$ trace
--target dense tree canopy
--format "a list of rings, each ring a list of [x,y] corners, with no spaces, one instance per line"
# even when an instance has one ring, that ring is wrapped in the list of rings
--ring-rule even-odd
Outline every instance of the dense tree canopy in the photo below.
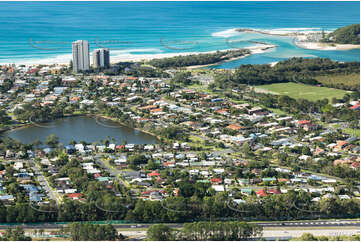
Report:
[[[247,240],[253,238],[262,236],[262,228],[254,224],[250,224],[243,222],[196,222],[192,223],[185,223],[182,229],[176,230],[162,224],[153,225],[147,229],[147,239],[160,241],[169,240],[199,241],[224,241],[222,240],[230,241],[234,241]]]
[[[331,41],[335,43],[344,44],[360,44],[360,24],[353,24],[343,27],[339,28],[327,35],[327,40]]]
[[[250,53],[250,51],[246,49],[242,49],[240,50],[218,51],[216,53],[200,54],[195,54],[183,56],[178,56],[167,58],[149,60],[149,64],[155,67],[162,68],[169,68],[189,66],[198,65],[205,65],[219,63],[217,62],[228,60],[232,58],[237,57],[243,56]]]
[[[218,87],[223,88],[235,85],[243,84],[254,85],[258,85],[289,82],[296,82],[313,85],[320,84],[315,78],[316,76],[328,74],[341,74],[360,73],[360,66],[359,62],[345,62],[347,63],[336,62],[326,58],[292,58],[279,62],[273,67],[267,64],[257,65],[242,65],[236,69],[235,74],[227,73],[223,75],[218,75],[215,80]]]
[[[16,227],[15,229],[7,229],[2,237],[0,237],[0,241],[30,241],[32,240],[31,237],[25,236],[24,230],[20,227]]]
[[[119,235],[115,228],[111,225],[110,224],[106,225],[80,224],[82,223],[73,223],[69,225],[71,240],[78,241],[89,241],[89,240],[93,241],[106,240],[110,241],[115,240],[123,240],[124,238],[121,234]]]

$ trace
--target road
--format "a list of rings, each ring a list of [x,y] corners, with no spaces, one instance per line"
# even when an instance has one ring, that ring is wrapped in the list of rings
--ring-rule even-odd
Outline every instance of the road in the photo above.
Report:
[[[58,206],[60,204],[60,200],[53,190],[50,186],[47,180],[42,173],[38,167],[35,163],[34,160],[29,160],[29,163],[35,174],[36,175],[39,182],[43,189],[46,191],[49,198],[55,201]]]
[[[355,226],[359,227],[360,225],[360,221],[358,220],[337,220],[329,221],[315,220],[313,221],[303,221],[297,222],[299,221],[281,222],[269,222],[261,223],[263,222],[257,223],[257,224],[263,227],[280,227],[278,226],[287,227],[318,227],[347,226]]]
[[[284,240],[289,240],[293,238],[301,237],[303,233],[310,233],[316,236],[350,236],[361,233],[358,228],[346,228],[341,231],[334,228],[321,228],[323,229],[317,228],[292,228],[294,229],[278,227],[276,228],[272,228],[270,229],[266,228],[263,230],[263,234],[262,238],[267,241]],[[120,230],[119,232],[123,235],[128,237],[132,240],[146,240],[146,230],[137,231],[139,230]]]
[[[341,220],[320,220],[298,221],[272,222],[266,221],[268,222],[252,222],[253,224],[257,224],[265,228],[270,228],[285,227],[289,228],[296,227],[294,228],[303,227],[307,228],[316,227],[322,228],[325,227],[340,227],[341,230],[343,226],[344,227],[355,227],[360,228],[360,220],[343,219]],[[45,223],[39,224],[22,224],[22,227],[25,228],[39,229],[62,228],[65,224]],[[149,223],[147,224],[113,224],[114,227],[118,229],[127,229],[142,228],[146,229],[153,224]],[[165,224],[171,227],[177,228],[181,228],[183,225],[183,223],[173,223],[171,224]],[[9,226],[0,224],[0,228],[6,228]]]
[[[116,169],[112,167],[107,164],[102,160],[101,155],[96,155],[95,158],[95,160],[97,164],[108,172],[109,172],[110,175],[114,177],[122,184],[126,187],[128,187],[128,184],[121,179],[120,179],[119,175],[121,174],[121,171]]]
[[[315,227],[303,228],[305,227],[285,228],[280,227],[276,228],[266,228],[263,230],[263,234],[262,238],[269,241],[272,240],[289,240],[292,238],[297,238],[302,236],[302,234],[306,233],[310,233],[314,235],[315,236],[351,236],[357,234],[361,233],[360,232],[359,228],[354,227],[340,228],[334,228],[330,227],[322,228]]]
[[[302,236],[303,233],[310,233],[316,236],[350,236],[355,235],[360,233],[359,228],[355,227],[343,227],[341,231],[334,227],[327,227],[323,228],[313,227],[308,228],[298,227],[291,228],[287,227],[286,228],[282,227],[274,227],[270,228],[264,228],[263,231],[262,239],[269,241],[282,240],[289,240],[292,238],[296,238]],[[125,236],[129,238],[129,240],[135,241],[146,240],[146,229],[118,229],[118,232]],[[34,229],[25,229],[25,234],[32,237],[34,233]],[[54,229],[49,229],[46,231],[54,231]]]

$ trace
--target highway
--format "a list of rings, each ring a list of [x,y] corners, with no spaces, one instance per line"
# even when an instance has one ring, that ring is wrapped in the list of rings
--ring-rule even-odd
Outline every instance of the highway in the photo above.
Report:
[[[330,227],[360,227],[360,220],[343,219],[341,220],[317,220],[303,221],[299,221],[269,222],[271,221],[263,222],[250,222],[256,224],[257,224],[265,228],[270,227]],[[25,224],[20,225],[25,229],[55,229],[64,227],[67,224],[53,223]],[[145,229],[153,224],[144,224],[138,223],[140,224],[113,224],[114,227],[120,229],[144,228]],[[176,228],[181,228],[183,225],[183,223],[169,223],[165,225]],[[4,224],[0,224],[0,230],[8,227],[14,227]]]

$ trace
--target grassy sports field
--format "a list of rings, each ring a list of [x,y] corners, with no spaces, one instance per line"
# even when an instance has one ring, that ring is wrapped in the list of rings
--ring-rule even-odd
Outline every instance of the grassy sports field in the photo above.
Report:
[[[262,85],[256,86],[256,91],[265,92],[269,92],[275,94],[282,95],[286,95],[296,99],[303,98],[311,101],[315,101],[327,98],[331,101],[333,97],[341,98],[348,92],[343,90],[331,88],[321,87],[296,83],[279,83],[267,85]]]

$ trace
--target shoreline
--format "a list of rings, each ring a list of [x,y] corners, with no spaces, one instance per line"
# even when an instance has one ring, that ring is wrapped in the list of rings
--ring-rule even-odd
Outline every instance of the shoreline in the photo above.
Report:
[[[360,49],[360,45],[348,44],[338,44],[330,43],[314,42],[310,42],[298,41],[296,40],[292,43],[294,43],[294,45],[300,48],[312,50],[345,50]]]
[[[11,127],[5,129],[1,129],[0,132],[1,133],[9,133],[18,130],[26,128],[33,126],[37,126],[36,123],[37,122],[29,122],[31,123],[27,123],[19,124],[19,126]],[[65,118],[81,116],[85,116],[85,114],[73,114],[71,115],[65,115],[62,117],[61,117],[54,119],[42,122],[40,122],[38,123],[44,124],[52,122],[56,120]]]
[[[294,46],[304,49],[315,50],[344,50],[359,49],[361,45],[342,44],[323,43],[312,41],[312,35],[316,34],[320,34],[322,30],[319,28],[286,28],[272,29],[234,28],[211,34],[215,37],[221,37],[227,39],[233,36],[233,35],[218,34],[224,32],[236,32],[236,35],[242,33],[253,33],[265,35],[274,36],[294,38],[293,43]],[[111,50],[112,56],[110,56],[110,63],[113,64],[120,62],[142,62],[154,59],[169,58],[177,56],[184,56],[196,54],[205,54],[214,53],[218,51],[223,51],[232,50],[233,48],[209,51],[194,51],[166,53],[161,50],[152,50],[153,54],[138,54],[135,52],[118,52],[115,50]],[[47,66],[56,65],[64,65],[68,66],[72,56],[70,52],[57,55],[51,55],[44,58],[40,58],[17,60],[8,60],[10,61],[0,63],[0,65],[8,65],[15,64],[16,66],[23,65],[28,66],[43,65]],[[253,50],[251,54],[263,53],[262,48],[269,46],[278,47],[275,45],[264,42],[253,40],[248,40],[248,42],[253,43],[253,46],[245,47],[244,49]],[[328,30],[322,32],[329,33],[333,31]]]
[[[87,117],[96,119],[97,118],[103,118],[118,123],[119,125],[124,127],[133,129],[138,131],[152,136],[155,137],[158,142],[160,141],[161,137],[148,131],[146,131],[140,128],[136,127],[131,127],[125,123],[121,122],[115,118],[110,117],[102,115],[85,113],[86,114],[82,114],[68,115],[58,118],[44,122],[41,123],[44,124],[55,121],[59,119],[61,119],[73,117]],[[36,127],[37,125],[33,123],[26,123],[16,127],[14,127],[2,129],[0,131],[1,134],[5,134],[18,130],[34,126]]]
[[[246,28],[238,28],[234,30],[240,33],[244,32],[247,33],[256,33],[265,35],[278,36],[292,37],[293,36],[305,36],[305,35],[317,32],[319,32],[314,30],[301,31],[298,29],[293,30],[289,29],[288,31],[286,30],[279,30],[275,29],[267,30],[262,30]],[[330,31],[326,31],[324,32],[328,32]]]
[[[146,131],[140,128],[136,127],[131,127],[122,122],[121,122],[115,118],[110,117],[102,115],[92,114],[85,114],[87,115],[82,115],[85,116],[95,118],[103,118],[109,120],[110,120],[119,124],[122,126],[129,128],[134,129],[136,130],[152,136],[156,138],[158,142],[159,140],[160,142],[160,137],[155,134],[152,133],[148,131]]]
[[[249,33],[255,33],[267,35],[275,36],[294,37],[293,42],[292,40],[293,45],[303,49],[314,50],[324,50],[328,51],[337,50],[343,50],[360,49],[360,45],[348,44],[327,43],[311,41],[307,41],[307,37],[312,34],[320,31],[290,31],[264,30],[250,29],[246,28],[244,29],[236,29],[237,32],[242,33],[242,32]],[[325,31],[325,33],[331,32],[329,31]]]
[[[194,69],[207,67],[219,65],[223,63],[231,62],[237,60],[245,58],[254,54],[260,54],[265,52],[268,50],[273,49],[277,47],[277,45],[265,44],[264,43],[264,47],[251,49],[253,47],[248,48],[251,52],[252,53],[241,56],[230,58],[232,59],[225,60],[215,63],[203,65],[198,65],[185,67],[188,69]]]
[[[218,51],[223,52],[235,49],[230,48],[228,49],[217,50],[201,52],[200,51],[188,52],[167,53],[145,54],[121,54],[114,56],[110,56],[110,63],[115,64],[121,62],[146,62],[155,59],[169,58],[179,56],[184,56],[202,54],[210,54],[215,53]],[[56,60],[56,58],[38,59],[31,61],[26,61],[22,63],[16,63],[15,66],[26,65],[24,66],[44,65],[48,66],[55,65],[63,65],[68,66],[71,58],[67,61],[63,60]],[[276,48],[277,45],[268,44],[264,43],[255,43],[254,46],[247,47],[242,49],[247,49],[251,51],[250,55],[255,54],[264,53],[265,49]],[[0,65],[8,65],[14,63],[0,63]],[[242,58],[249,55],[241,56]],[[216,64],[218,63],[213,63]]]

